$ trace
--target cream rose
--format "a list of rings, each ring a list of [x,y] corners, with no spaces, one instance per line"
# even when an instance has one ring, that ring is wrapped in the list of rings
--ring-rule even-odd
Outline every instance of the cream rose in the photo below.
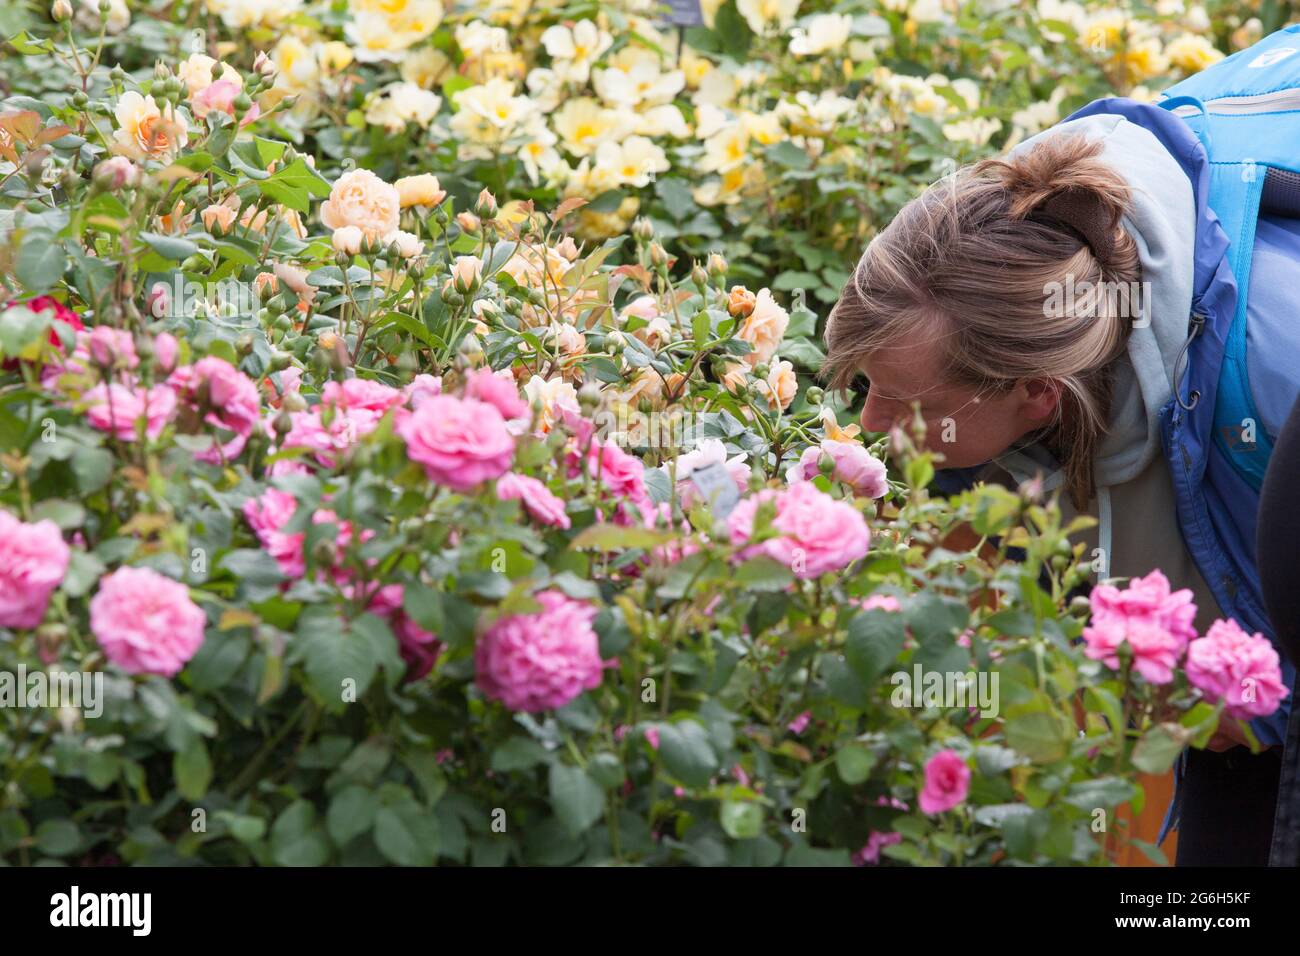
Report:
[[[383,239],[386,246],[396,245],[398,255],[404,259],[409,259],[420,255],[423,251],[423,246],[418,237],[409,232],[398,230]]]
[[[344,226],[335,230],[332,235],[332,243],[335,251],[351,256],[359,254],[362,243],[365,237],[359,228],[354,226]]]
[[[398,229],[400,218],[400,198],[397,189],[366,169],[358,169],[346,173],[336,181],[327,200],[321,205],[320,216],[324,225],[333,230],[353,225],[370,239],[379,240]]]

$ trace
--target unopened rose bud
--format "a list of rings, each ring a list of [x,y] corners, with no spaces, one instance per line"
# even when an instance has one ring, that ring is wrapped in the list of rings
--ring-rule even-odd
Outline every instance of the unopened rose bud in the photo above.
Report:
[[[818,469],[820,473],[828,478],[833,476],[835,468],[835,459],[829,454],[822,452],[818,458]]]
[[[805,398],[808,403],[812,405],[820,405],[824,398],[824,390],[816,386],[810,386],[805,393]]]
[[[73,11],[69,0],[55,0],[51,8],[51,16],[55,23],[62,23],[70,19],[73,15]]]
[[[656,242],[651,244],[649,257],[651,264],[657,268],[662,268],[667,266],[669,259],[667,252],[661,244]]]
[[[233,105],[239,114],[243,114],[251,108],[252,104],[251,98],[246,93],[242,92],[234,98]]]
[[[254,339],[251,332],[244,332],[236,339],[236,351],[241,356],[246,356],[251,353],[254,347]]]
[[[171,74],[170,69],[166,63],[161,60],[156,61],[154,72],[154,79],[160,82],[165,81]]]
[[[711,253],[708,258],[706,267],[708,272],[716,281],[720,281],[725,275],[728,269],[728,264],[725,258],[719,253]]]
[[[277,434],[283,436],[292,430],[293,426],[293,420],[291,415],[283,406],[272,421],[273,428]]]
[[[126,156],[115,156],[99,162],[93,170],[92,179],[97,187],[106,191],[115,191],[137,185],[140,179],[140,171]]]
[[[292,413],[304,411],[308,406],[305,398],[298,391],[291,391],[284,394],[281,403],[282,408]]]
[[[590,411],[599,405],[601,401],[601,389],[595,382],[586,382],[578,391],[578,396],[579,402],[584,411]]]
[[[456,222],[464,232],[471,235],[477,233],[481,227],[481,223],[478,217],[472,213],[467,211],[463,211],[455,216]]]
[[[692,282],[702,291],[707,286],[708,280],[708,275],[705,269],[698,264],[693,266],[691,274]]]
[[[259,51],[255,57],[253,64],[253,70],[263,77],[268,78],[273,77],[276,71],[272,61],[264,51]]]
[[[652,223],[644,217],[638,217],[634,222],[632,228],[632,234],[635,239],[642,242],[647,242],[654,238],[654,229]]]
[[[468,334],[462,340],[458,347],[458,354],[462,356],[472,365],[476,365],[483,360],[484,356],[482,346],[476,335]]]
[[[498,212],[498,207],[496,199],[490,191],[485,188],[480,193],[477,198],[475,205],[475,211],[480,218],[485,219],[494,219]]]
[[[176,366],[179,349],[178,343],[175,337],[169,333],[163,332],[155,336],[152,345],[157,368],[164,375],[170,374]]]
[[[312,549],[313,560],[319,565],[329,567],[335,565],[338,560],[338,549],[335,542],[327,539],[320,539]]]
[[[761,379],[765,379],[769,376],[770,368],[767,363],[759,363],[754,366],[753,371],[755,376]]]

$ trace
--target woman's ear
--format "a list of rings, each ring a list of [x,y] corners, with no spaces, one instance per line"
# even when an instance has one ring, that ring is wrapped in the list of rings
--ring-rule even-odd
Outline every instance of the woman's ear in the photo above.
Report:
[[[1056,416],[1061,400],[1061,388],[1058,380],[1046,378],[1026,379],[1022,384],[1024,395],[1020,410],[1027,420],[1036,424],[1042,424]]]

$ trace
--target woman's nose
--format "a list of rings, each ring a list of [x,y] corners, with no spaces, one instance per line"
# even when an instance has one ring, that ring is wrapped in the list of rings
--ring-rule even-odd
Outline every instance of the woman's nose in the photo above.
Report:
[[[864,404],[860,420],[863,430],[867,432],[884,432],[889,430],[896,420],[892,403],[873,396],[869,393]]]

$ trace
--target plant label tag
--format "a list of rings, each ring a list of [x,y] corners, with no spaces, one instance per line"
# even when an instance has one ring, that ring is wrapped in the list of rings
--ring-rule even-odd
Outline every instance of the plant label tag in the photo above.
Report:
[[[740,500],[740,494],[733,479],[724,464],[716,463],[705,467],[693,470],[690,479],[710,506],[712,512],[716,517],[726,518]]]
[[[701,6],[699,0],[664,0],[665,5],[670,8],[666,19],[672,24],[682,27],[701,26],[704,22]]]

